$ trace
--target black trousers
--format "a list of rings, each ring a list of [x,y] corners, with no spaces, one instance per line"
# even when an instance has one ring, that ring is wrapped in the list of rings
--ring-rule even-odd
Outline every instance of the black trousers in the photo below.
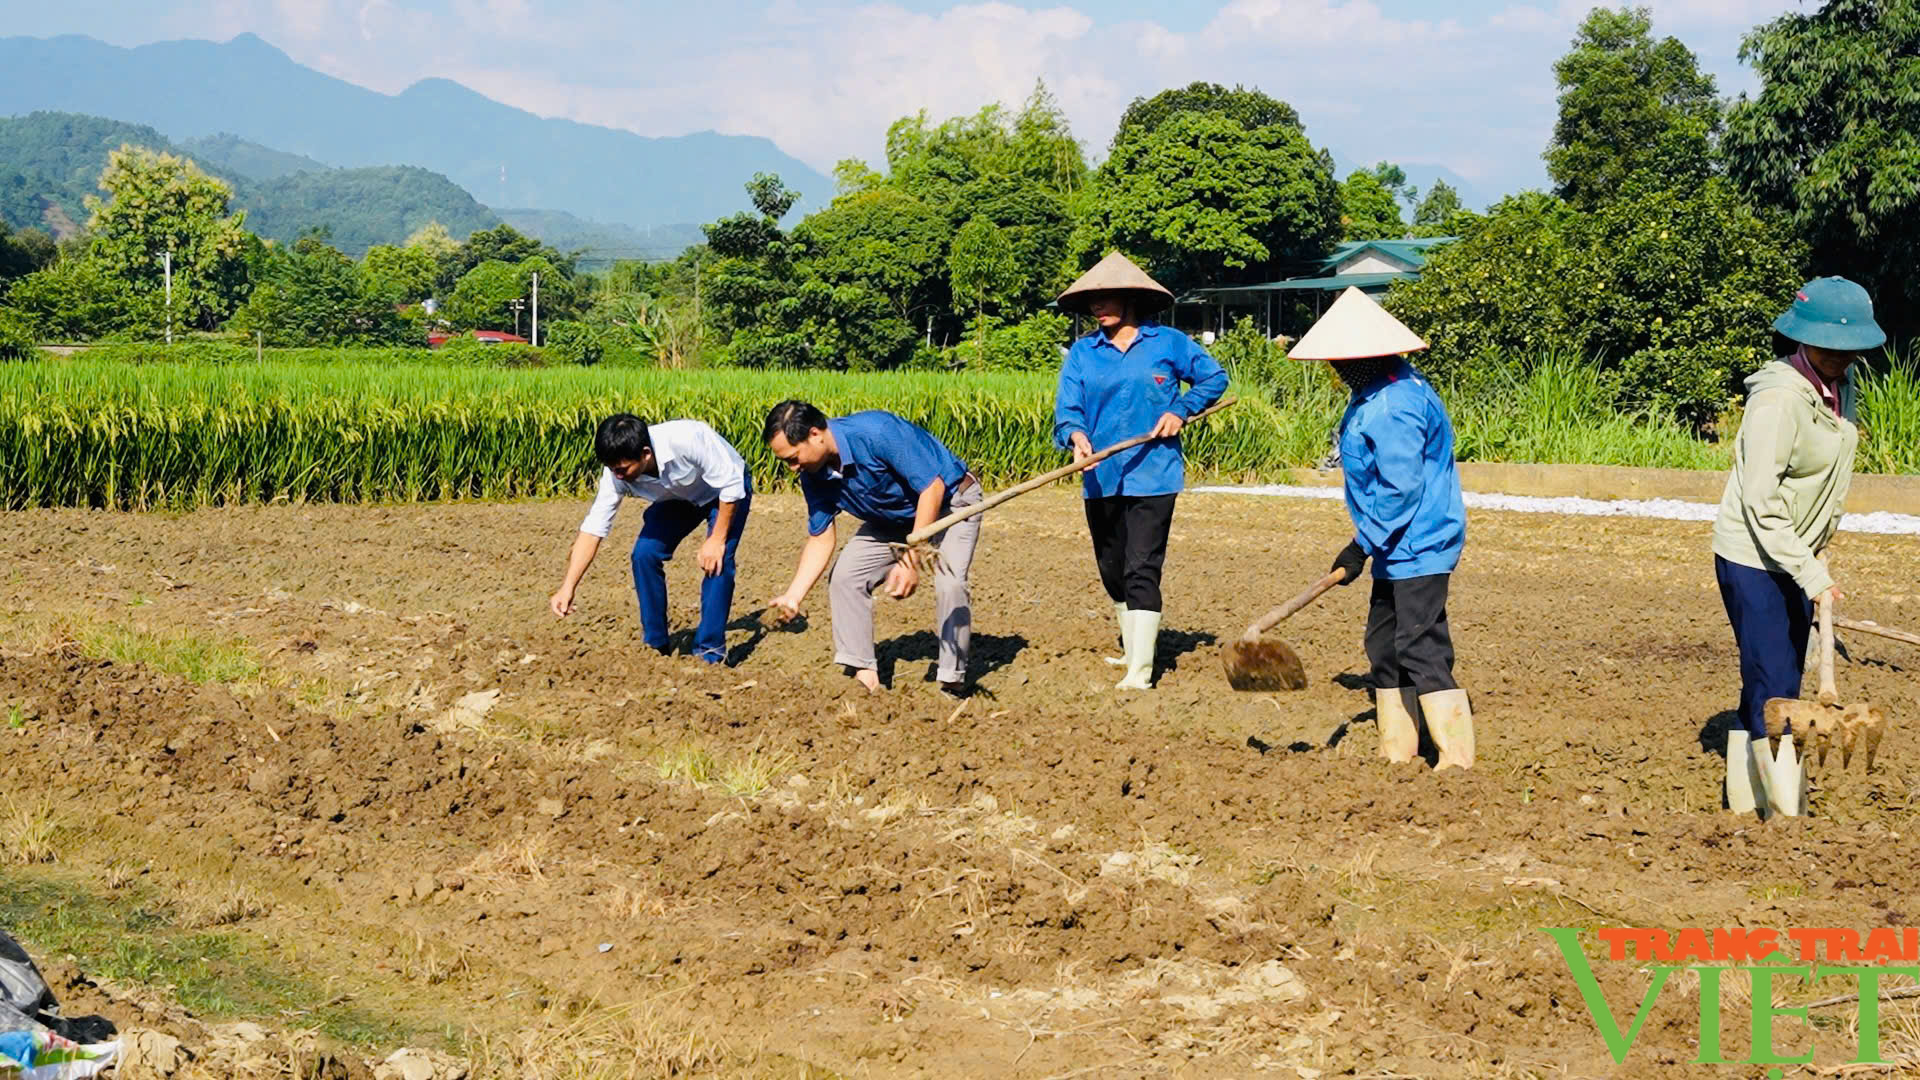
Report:
[[[1374,579],[1364,642],[1376,688],[1412,687],[1420,695],[1458,688],[1452,673],[1455,655],[1446,616],[1446,603],[1450,575],[1444,574],[1398,580]]]
[[[1097,565],[1104,588],[1113,602],[1125,604],[1130,610],[1162,611],[1160,581],[1177,494],[1153,496],[1114,496],[1083,499]]]

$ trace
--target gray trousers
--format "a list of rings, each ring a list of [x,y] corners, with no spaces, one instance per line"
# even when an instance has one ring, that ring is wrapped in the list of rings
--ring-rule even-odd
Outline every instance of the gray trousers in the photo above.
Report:
[[[887,544],[903,541],[908,531],[886,524],[864,523],[843,548],[829,578],[835,663],[858,669],[877,669],[872,592],[883,584],[896,559]],[[969,573],[984,515],[977,515],[951,527],[933,539],[941,555],[941,566],[933,574],[938,645],[938,680],[950,683],[965,682],[971,635],[971,614]],[[977,481],[951,499],[950,508],[955,511],[977,504],[984,496]]]

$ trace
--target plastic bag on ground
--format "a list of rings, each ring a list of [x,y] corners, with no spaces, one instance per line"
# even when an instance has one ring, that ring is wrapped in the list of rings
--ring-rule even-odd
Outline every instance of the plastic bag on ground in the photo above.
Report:
[[[0,1002],[0,1080],[79,1080],[97,1075],[114,1064],[119,1048],[118,1041],[83,1045],[65,1039],[10,1005]]]
[[[0,930],[0,1003],[30,1017],[55,1011],[57,1007],[55,996],[25,950],[5,930]]]

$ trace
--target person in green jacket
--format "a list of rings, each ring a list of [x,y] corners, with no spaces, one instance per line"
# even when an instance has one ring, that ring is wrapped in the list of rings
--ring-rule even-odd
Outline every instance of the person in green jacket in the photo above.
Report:
[[[1770,795],[1773,811],[1797,816],[1803,779],[1789,743],[1783,743],[1778,767],[1768,747],[1763,708],[1770,697],[1798,698],[1814,603],[1825,593],[1840,598],[1823,556],[1842,516],[1858,440],[1847,373],[1862,351],[1883,346],[1887,337],[1875,321],[1871,301],[1864,288],[1844,278],[1830,277],[1807,282],[1773,328],[1796,348],[1747,378],[1748,403],[1734,446],[1733,462],[1712,534],[1718,587],[1739,648],[1742,684],[1737,724],[1728,732],[1726,798],[1730,809],[1741,814],[1757,809],[1755,791]]]

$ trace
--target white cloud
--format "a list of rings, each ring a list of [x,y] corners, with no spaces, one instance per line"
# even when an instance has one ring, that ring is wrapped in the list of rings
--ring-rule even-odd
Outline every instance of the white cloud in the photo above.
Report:
[[[822,171],[846,155],[880,163],[887,125],[924,108],[936,122],[996,102],[1018,104],[1044,78],[1092,153],[1101,153],[1124,106],[1135,97],[1197,80],[1256,86],[1297,106],[1313,139],[1357,160],[1391,159],[1443,164],[1475,180],[1501,187],[1541,181],[1540,155],[1552,124],[1552,67],[1595,0],[1514,0],[1491,14],[1399,18],[1374,0],[1229,0],[1212,11],[1173,8],[1153,21],[1116,22],[1103,17],[1095,0],[1058,0],[1046,8],[983,0],[928,13],[885,1],[713,0],[671,7],[603,0],[214,0],[191,17],[202,33],[258,32],[300,60],[343,78],[392,93],[425,76],[444,76],[528,111],[664,136],[708,129],[765,136]],[[1739,88],[1732,58],[1741,32],[1792,7],[1794,0],[1653,0],[1656,31],[1677,34],[1714,66],[1725,90]]]

